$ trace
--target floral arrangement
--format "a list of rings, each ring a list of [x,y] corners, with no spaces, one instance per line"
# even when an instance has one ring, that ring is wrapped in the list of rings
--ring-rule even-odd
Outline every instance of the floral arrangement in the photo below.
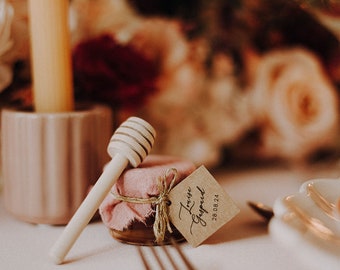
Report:
[[[148,0],[71,0],[70,5],[70,24],[72,39],[75,94],[77,100],[90,100],[109,104],[115,111],[118,121],[132,114],[140,116],[153,123],[159,133],[154,152],[183,156],[199,164],[215,166],[226,160],[268,160],[277,159],[297,162],[309,160],[318,154],[337,150],[339,137],[339,95],[337,87],[340,81],[339,18],[340,6],[336,1],[260,0],[164,1]],[[29,45],[26,4],[24,0],[0,0],[0,86],[2,105],[14,103],[30,104]]]

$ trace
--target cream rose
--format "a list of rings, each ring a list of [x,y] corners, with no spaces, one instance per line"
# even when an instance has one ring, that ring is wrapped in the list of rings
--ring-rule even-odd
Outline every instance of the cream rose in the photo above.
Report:
[[[258,123],[262,128],[262,138],[261,154],[268,156],[277,156],[292,159],[302,159],[306,157],[311,153],[319,148],[332,145],[336,136],[338,125],[338,104],[336,91],[323,71],[319,60],[311,53],[303,49],[292,49],[288,50],[271,52],[264,56],[260,62],[257,71],[254,84],[250,94],[252,107]]]
[[[153,151],[159,154],[168,154],[184,157],[200,164],[209,164],[215,161],[215,157],[212,153],[210,142],[205,138],[198,126],[198,122],[196,118],[197,111],[196,107],[204,80],[205,73],[201,61],[201,51],[204,45],[199,42],[191,43],[187,40],[181,30],[180,24],[174,21],[160,18],[150,18],[142,21],[140,26],[131,39],[129,44],[133,46],[138,50],[158,64],[160,72],[158,80],[158,92],[153,95],[145,106],[140,110],[140,115],[153,123],[159,134],[157,142],[154,147]],[[196,57],[198,53],[200,57]]]
[[[23,0],[0,0],[0,91],[6,88],[12,83],[13,75],[13,66],[16,61],[21,60],[25,61],[29,59],[29,37],[28,24],[27,5],[27,1]],[[22,70],[20,75],[27,74],[26,70]]]
[[[190,46],[184,35],[178,22],[160,18],[150,18],[142,20],[129,43],[136,49],[154,62],[158,63],[160,72],[158,80],[158,85],[159,93],[155,98],[157,103],[165,107],[170,104],[173,106],[186,106],[187,101],[197,92],[197,76],[198,70],[196,70],[195,63],[190,59]]]
[[[206,109],[203,114],[204,122],[208,139],[214,141],[221,149],[223,145],[227,145],[235,142],[249,129],[253,122],[253,118],[249,110],[247,97],[240,88],[237,79],[234,75],[234,63],[231,57],[223,53],[219,53],[214,56],[212,60],[212,73],[207,83],[205,98],[205,104]]]
[[[7,63],[4,59],[4,55],[13,45],[13,41],[11,38],[11,28],[13,17],[14,12],[12,6],[5,1],[0,1],[0,92],[10,84],[12,80],[12,76],[11,63]]]
[[[72,41],[74,45],[85,39],[91,38],[99,35],[103,32],[113,34],[118,41],[125,43],[129,41],[135,30],[135,27],[139,25],[139,18],[126,0],[98,0],[94,1],[74,0],[70,2],[70,18],[72,34]]]

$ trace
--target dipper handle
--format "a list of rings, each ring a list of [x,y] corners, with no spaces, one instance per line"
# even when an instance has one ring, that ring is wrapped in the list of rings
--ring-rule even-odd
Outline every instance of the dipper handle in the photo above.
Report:
[[[100,205],[126,167],[130,164],[131,166],[136,167],[141,163],[151,150],[154,143],[156,133],[153,127],[147,122],[142,119],[135,117],[130,117],[116,130],[111,139],[108,146],[108,152],[112,159],[105,167],[103,172],[91,190],[65,228],[59,238],[50,250],[50,256],[56,264],[61,264],[69,251],[83,230],[89,222]]]

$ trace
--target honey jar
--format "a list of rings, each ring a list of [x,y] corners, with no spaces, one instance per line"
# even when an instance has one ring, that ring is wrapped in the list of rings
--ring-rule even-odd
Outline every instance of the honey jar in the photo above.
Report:
[[[113,238],[123,243],[139,245],[147,245],[168,244],[173,237],[176,241],[183,241],[184,237],[180,233],[170,222],[165,227],[170,226],[171,232],[166,228],[164,232],[157,232],[158,229],[154,229],[156,220],[155,215],[158,210],[157,204],[160,203],[168,204],[172,202],[167,200],[166,193],[171,192],[171,188],[191,174],[195,169],[195,165],[190,161],[176,157],[157,155],[149,155],[138,167],[125,170],[103,202],[100,206],[99,211],[103,222],[108,229]],[[166,191],[159,187],[165,186]],[[167,215],[166,211],[160,214]],[[160,181],[164,181],[164,183],[160,185]],[[160,240],[158,233],[162,236]]]

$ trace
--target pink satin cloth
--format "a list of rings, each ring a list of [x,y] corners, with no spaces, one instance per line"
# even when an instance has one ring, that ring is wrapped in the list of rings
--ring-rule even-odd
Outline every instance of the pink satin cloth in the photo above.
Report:
[[[100,205],[99,210],[103,223],[109,228],[121,231],[129,227],[134,221],[145,222],[147,218],[151,216],[154,212],[151,203],[144,204],[130,203],[115,199],[113,194],[117,194],[134,198],[148,198],[159,195],[159,191],[157,182],[159,177],[165,176],[167,170],[173,168],[177,170],[177,177],[175,183],[176,184],[188,176],[196,169],[194,164],[191,162],[177,157],[156,155],[149,155],[137,168],[127,169],[116,182],[111,191]],[[173,177],[169,177],[168,176],[167,181],[168,186]]]

